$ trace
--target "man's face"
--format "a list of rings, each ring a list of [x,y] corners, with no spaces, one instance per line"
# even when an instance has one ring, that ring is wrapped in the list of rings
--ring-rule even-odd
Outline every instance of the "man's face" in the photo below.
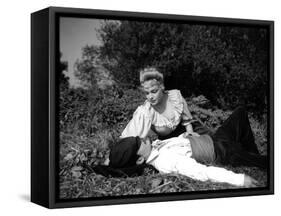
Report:
[[[147,139],[143,139],[141,142],[140,148],[139,149],[137,153],[137,154],[143,158],[145,159],[143,160],[147,160],[147,158],[148,158],[150,154],[152,149],[151,144],[151,142],[149,138],[145,138]]]

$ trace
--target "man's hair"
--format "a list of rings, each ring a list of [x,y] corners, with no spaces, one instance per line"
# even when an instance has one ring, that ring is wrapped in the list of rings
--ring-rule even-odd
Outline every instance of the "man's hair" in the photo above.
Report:
[[[155,79],[157,81],[161,84],[165,83],[164,82],[164,79],[163,74],[159,72],[159,70],[155,67],[147,67],[141,70],[140,71],[140,83],[142,84],[146,81]]]
[[[139,157],[137,154],[141,144],[141,141],[139,137],[125,137],[127,138],[123,138],[116,143],[112,148],[110,152],[109,159],[110,161],[109,166],[113,167],[114,168],[121,168],[128,167],[136,165],[136,162]]]

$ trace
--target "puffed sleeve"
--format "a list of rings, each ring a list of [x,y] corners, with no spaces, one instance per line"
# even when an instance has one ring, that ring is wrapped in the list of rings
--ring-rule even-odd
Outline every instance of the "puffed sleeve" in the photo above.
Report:
[[[147,109],[143,106],[139,106],[136,110],[133,115],[133,117],[129,122],[123,131],[120,137],[121,138],[123,138],[131,136],[139,136],[140,138],[144,138],[148,136],[151,128],[151,124],[152,122]]]
[[[183,126],[187,126],[189,124],[193,121],[193,118],[188,108],[186,100],[182,97],[181,93],[179,91],[180,97],[180,99],[183,105],[182,119],[182,121],[181,121]]]

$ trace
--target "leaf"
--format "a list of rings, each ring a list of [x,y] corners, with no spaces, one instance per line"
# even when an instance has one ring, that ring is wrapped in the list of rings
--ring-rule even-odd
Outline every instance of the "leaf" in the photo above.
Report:
[[[97,149],[95,147],[92,152],[90,157],[94,157],[93,158],[97,156]]]
[[[68,154],[64,157],[64,160],[68,161],[69,160],[73,158],[73,155],[70,153]]]
[[[161,178],[154,178],[156,179],[152,179],[151,182],[151,187],[154,188],[160,185],[163,181]]]
[[[83,170],[83,167],[79,166],[76,166],[72,167],[71,171],[74,172],[80,171]]]
[[[82,176],[81,172],[77,171],[72,171],[72,176],[76,178],[80,178]]]
[[[80,156],[80,161],[82,162],[87,160],[87,158],[83,152]]]

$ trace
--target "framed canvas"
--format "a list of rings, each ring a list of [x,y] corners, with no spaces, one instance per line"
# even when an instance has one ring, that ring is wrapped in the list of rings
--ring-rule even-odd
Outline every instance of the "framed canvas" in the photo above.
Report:
[[[183,200],[274,194],[274,140],[273,136],[274,114],[274,81],[274,22],[270,21],[129,12],[51,7],[32,13],[31,18],[31,96],[32,100],[31,109],[32,134],[31,145],[31,202],[50,208]]]

